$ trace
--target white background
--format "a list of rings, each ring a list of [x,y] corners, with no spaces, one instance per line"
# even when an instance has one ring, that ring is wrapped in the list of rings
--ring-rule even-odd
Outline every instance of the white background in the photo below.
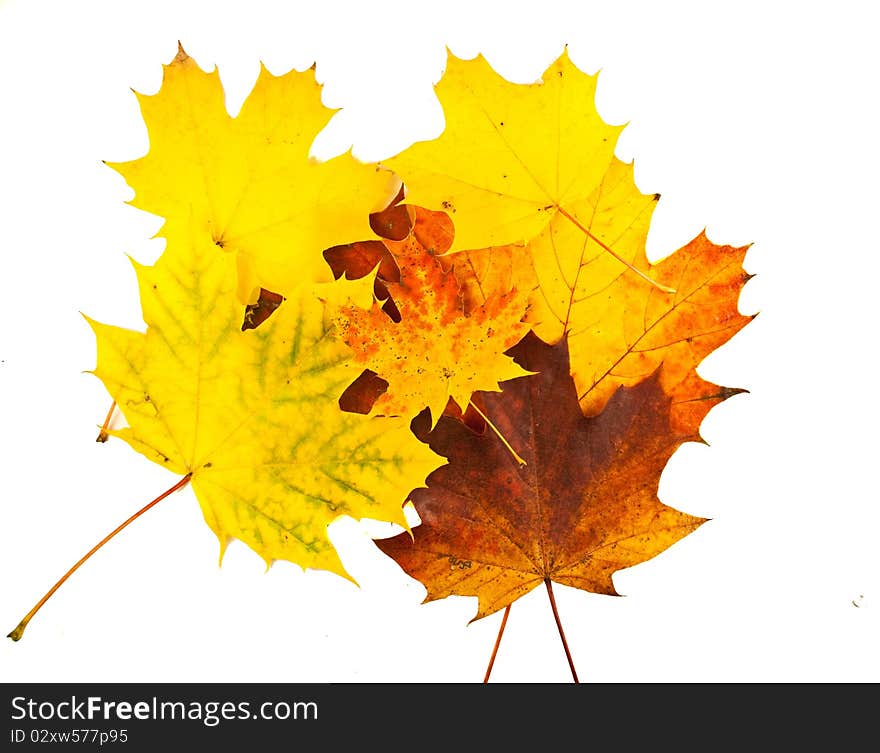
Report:
[[[687,444],[674,456],[662,478],[660,496],[669,505],[713,520],[657,558],[614,576],[621,599],[556,586],[557,600],[581,679],[588,682],[880,681],[880,582],[876,368],[878,276],[878,50],[871,3],[622,3],[332,2],[285,3],[55,2],[0,2],[0,532],[0,628],[10,631],[45,590],[97,540],[176,480],[119,441],[93,441],[111,400],[89,370],[96,359],[93,337],[79,311],[106,322],[141,328],[135,281],[126,254],[148,264],[161,252],[157,219],[125,205],[133,192],[101,160],[128,160],[146,152],[146,133],[132,89],[153,94],[180,41],[204,69],[218,65],[231,112],[237,112],[263,61],[276,74],[316,63],[327,106],[342,108],[315,147],[325,158],[352,146],[359,157],[378,160],[442,129],[442,114],[431,87],[443,71],[447,46],[462,58],[483,52],[500,73],[515,81],[534,82],[567,44],[575,64],[599,75],[598,108],[607,122],[627,123],[617,155],[634,162],[640,190],[660,193],[648,247],[653,259],[672,252],[705,227],[715,243],[752,244],[744,266],[755,275],[741,297],[741,311],[762,315],[702,364],[701,374],[712,381],[751,390],[712,410],[702,430],[711,447]],[[332,526],[345,564],[362,585],[281,563],[269,569],[245,545],[233,544],[218,568],[218,546],[188,489],[164,501],[99,552],[45,606],[19,643],[0,642],[1,681],[233,681],[480,682],[495,638],[501,613],[469,625],[476,600],[456,597],[422,606],[424,589],[372,546],[366,530],[346,520]],[[543,589],[514,604],[492,680],[566,682],[570,677]]]

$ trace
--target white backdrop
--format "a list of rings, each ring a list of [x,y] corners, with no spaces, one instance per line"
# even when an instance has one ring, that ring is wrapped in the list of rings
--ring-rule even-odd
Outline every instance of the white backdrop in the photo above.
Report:
[[[50,2],[0,1],[0,421],[0,628],[10,631],[45,590],[97,540],[176,480],[119,441],[93,441],[110,401],[96,377],[94,338],[79,312],[109,323],[142,328],[134,277],[126,254],[148,264],[160,253],[159,220],[124,204],[133,193],[103,161],[133,160],[148,146],[133,90],[154,93],[179,41],[206,70],[218,65],[231,112],[237,112],[263,60],[274,74],[316,63],[327,106],[342,108],[314,146],[326,158],[349,147],[363,159],[381,159],[442,129],[442,114],[431,87],[443,73],[447,46],[461,58],[481,53],[512,81],[534,82],[567,42],[573,61],[590,74],[601,69],[597,106],[607,122],[626,123],[617,156],[634,161],[640,190],[659,193],[648,249],[655,259],[683,245],[705,227],[715,243],[751,246],[744,267],[756,276],[743,290],[741,312],[762,314],[699,368],[705,379],[751,390],[712,410],[702,428],[710,447],[687,444],[674,456],[661,479],[661,500],[711,521],[655,559],[614,576],[621,599],[556,586],[559,607],[581,681],[880,681],[880,566],[874,349],[880,284],[876,222],[880,167],[876,100],[879,60],[869,3],[605,3],[567,2],[318,3]],[[270,569],[239,542],[217,566],[218,546],[189,489],[165,500],[98,553],[44,607],[20,642],[0,643],[0,681],[233,681],[480,682],[502,617],[500,613],[469,625],[476,600],[456,597],[422,606],[424,589],[372,546],[367,528],[342,520],[331,531],[359,588],[337,577],[278,563]],[[514,604],[492,680],[566,682],[570,677],[543,588]]]

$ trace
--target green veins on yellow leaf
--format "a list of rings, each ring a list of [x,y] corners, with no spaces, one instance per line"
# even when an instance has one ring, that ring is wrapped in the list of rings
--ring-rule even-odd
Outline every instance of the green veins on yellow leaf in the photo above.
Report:
[[[241,331],[242,309],[235,296],[236,268],[234,257],[220,253],[196,221],[184,234],[176,224],[166,251],[152,268],[136,265],[146,330],[142,333],[90,321],[97,338],[98,357],[95,371],[123,412],[129,426],[113,432],[151,460],[179,474],[192,473],[191,483],[207,523],[220,539],[222,552],[231,537],[242,540],[268,562],[279,559],[347,575],[327,535],[327,525],[340,515],[377,519],[407,525],[401,508],[412,489],[422,485],[427,474],[445,462],[412,435],[407,420],[371,417],[341,412],[337,399],[353,377],[350,351],[336,336],[321,296],[334,300],[339,283],[326,283],[316,296],[304,286],[256,329]]]
[[[387,170],[360,162],[348,152],[322,163],[308,156],[314,138],[335,113],[321,104],[321,89],[312,70],[291,72],[277,78],[262,67],[256,84],[235,119],[228,114],[218,72],[204,73],[181,48],[176,58],[164,68],[163,84],[156,95],[138,95],[150,142],[148,154],[134,161],[111,164],[136,192],[132,205],[165,218],[161,235],[167,237],[194,223],[219,248],[236,256],[239,276],[237,291],[240,303],[255,304],[261,287],[286,296],[301,280],[328,281],[332,278],[320,254],[324,248],[370,236],[369,214],[384,208],[399,190],[399,180]]]

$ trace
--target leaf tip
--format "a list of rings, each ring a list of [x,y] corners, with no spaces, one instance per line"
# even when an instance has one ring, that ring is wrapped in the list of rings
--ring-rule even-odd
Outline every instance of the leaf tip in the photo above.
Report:
[[[268,76],[272,78],[277,78],[267,67],[261,58],[258,62],[259,70],[258,79],[264,76]]]
[[[327,568],[331,572],[332,572],[346,580],[359,589],[361,588],[360,584],[354,577],[350,575],[344,567],[340,564],[335,567]]]
[[[723,401],[738,394],[750,394],[749,389],[743,388],[721,387],[720,396]]]
[[[85,312],[80,311],[79,314],[86,322],[95,333],[100,325],[101,324],[91,317],[84,313]]]
[[[184,49],[180,40],[177,40],[177,51],[172,63],[183,63],[190,59],[190,57]]]
[[[218,568],[222,566],[223,560],[229,544],[232,538],[228,535],[222,536],[218,533],[219,548],[218,559]]]

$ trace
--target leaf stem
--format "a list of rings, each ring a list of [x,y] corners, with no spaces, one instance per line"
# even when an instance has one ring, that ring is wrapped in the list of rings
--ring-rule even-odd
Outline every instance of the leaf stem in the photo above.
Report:
[[[500,431],[484,413],[479,408],[472,400],[468,402],[480,416],[485,420],[487,424],[496,434],[500,439],[504,445],[511,453],[517,462],[522,466],[527,464],[525,460],[515,451]]]
[[[556,604],[551,582],[549,578],[544,579],[547,590],[553,614],[568,662],[574,682],[579,684],[579,681],[570,651],[566,640]]]
[[[677,291],[656,281],[624,259],[611,248],[593,234],[581,223],[572,215],[563,208],[557,205],[558,212],[574,224],[591,239],[607,252],[633,272],[652,285],[665,292],[671,294]]]
[[[508,604],[504,612],[499,630],[493,649],[483,681],[485,685],[488,682],[494,663],[502,637],[511,608],[511,604]]]
[[[16,642],[21,638],[28,624],[38,611],[64,582],[101,547],[131,523],[165,498],[189,483],[192,474],[188,473],[175,484],[146,505],[121,524],[98,543],[66,572],[38,602],[7,637]]]
[[[117,405],[116,401],[114,400],[109,409],[96,441],[96,442],[103,443],[107,441],[109,437],[108,431],[109,425]]]

